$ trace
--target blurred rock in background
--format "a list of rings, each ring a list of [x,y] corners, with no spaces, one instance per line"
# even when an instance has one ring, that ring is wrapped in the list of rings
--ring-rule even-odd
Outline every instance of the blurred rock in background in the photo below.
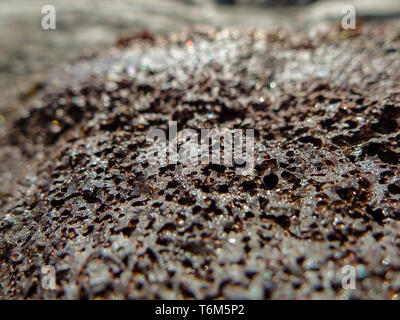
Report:
[[[98,46],[114,44],[119,37],[146,30],[153,32],[181,31],[199,25],[233,26],[237,28],[254,27],[308,29],[324,23],[341,22],[343,4],[355,5],[359,16],[378,18],[398,18],[400,14],[400,0],[348,0],[344,2],[339,0],[169,0],[115,0],[111,2],[96,0],[85,0],[69,2],[58,0],[1,0],[0,5],[0,89],[13,88],[15,84],[25,82],[28,75],[44,72],[60,64],[74,59],[78,56],[88,54]],[[41,10],[46,3],[54,5],[57,12],[57,30],[44,31],[41,26],[42,15]]]

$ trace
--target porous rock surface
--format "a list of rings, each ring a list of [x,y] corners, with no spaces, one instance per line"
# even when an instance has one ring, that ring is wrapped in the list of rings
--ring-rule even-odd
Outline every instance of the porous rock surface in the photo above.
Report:
[[[312,298],[397,298],[400,291],[400,181],[399,177],[400,57],[400,35],[396,26],[388,24],[349,32],[336,29],[291,34],[280,31],[251,30],[247,31],[204,29],[191,33],[156,37],[146,34],[121,41],[119,47],[97,57],[85,59],[52,74],[29,100],[24,114],[2,125],[0,228],[0,293],[7,298],[179,298],[307,299]],[[256,133],[254,177],[236,175],[234,166],[209,164],[189,167],[184,165],[150,166],[145,156],[149,144],[145,137],[151,128],[167,129],[170,120],[178,121],[178,128],[254,128]],[[57,290],[44,290],[41,284],[41,268],[45,265],[55,266]],[[343,290],[341,267],[353,265],[357,272],[356,290]]]

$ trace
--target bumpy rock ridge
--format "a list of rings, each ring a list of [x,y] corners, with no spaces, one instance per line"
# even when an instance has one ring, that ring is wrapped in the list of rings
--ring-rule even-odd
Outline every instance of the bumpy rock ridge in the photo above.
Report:
[[[101,57],[84,60],[51,76],[24,116],[7,129],[1,156],[5,164],[0,174],[10,183],[2,190],[0,226],[0,281],[2,294],[9,298],[275,298],[394,298],[400,290],[399,126],[400,106],[400,38],[393,25],[352,32],[333,30],[311,34],[287,34],[283,32],[220,30],[202,30],[188,34],[174,34],[167,37],[146,37],[123,42],[124,48],[114,50]],[[170,120],[177,120],[179,128],[254,128],[256,132],[256,173],[254,177],[235,176],[235,168],[222,165],[193,166],[189,171],[180,164],[160,168],[149,166],[144,155],[147,149],[146,134],[152,128],[166,129]],[[42,265],[53,265],[57,272],[57,289],[53,291],[40,288]],[[341,268],[349,264],[357,268],[357,290],[343,290]]]

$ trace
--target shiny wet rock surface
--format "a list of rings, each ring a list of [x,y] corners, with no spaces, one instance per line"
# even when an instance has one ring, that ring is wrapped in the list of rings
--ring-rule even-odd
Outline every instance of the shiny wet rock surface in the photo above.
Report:
[[[27,101],[25,113],[4,124],[1,177],[6,183],[1,187],[0,246],[0,292],[8,298],[248,298],[252,299],[319,298],[395,298],[400,291],[399,121],[400,113],[400,35],[395,25],[389,24],[348,32],[333,28],[315,33],[255,30],[203,29],[190,34],[178,33],[163,37],[142,34],[125,40],[120,46],[96,57],[84,59],[51,75]],[[178,121],[178,128],[253,128],[255,132],[255,176],[237,176],[234,166],[218,165],[185,166],[181,164],[156,167],[149,165],[145,156],[149,144],[144,137],[153,128],[167,129],[170,120]],[[41,268],[45,264],[56,268],[57,289],[52,291],[41,289]],[[352,264],[357,270],[357,289],[343,290],[341,267]]]

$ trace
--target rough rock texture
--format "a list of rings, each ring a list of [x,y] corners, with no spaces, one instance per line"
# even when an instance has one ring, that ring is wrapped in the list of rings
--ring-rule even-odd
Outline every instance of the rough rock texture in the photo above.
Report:
[[[281,299],[292,298],[398,298],[400,290],[400,181],[399,176],[400,156],[399,133],[400,101],[400,37],[398,25],[388,24],[350,32],[337,30],[292,34],[262,31],[206,30],[163,37],[144,35],[120,41],[120,47],[96,58],[84,60],[50,76],[48,81],[27,94],[30,107],[23,116],[9,115],[2,125],[0,245],[0,292],[8,298],[221,298]],[[252,177],[235,175],[235,167],[219,165],[184,167],[180,164],[160,168],[148,165],[145,156],[148,145],[144,136],[152,128],[167,129],[169,119],[177,121],[179,128],[254,128],[256,132],[256,174]],[[54,266],[57,273],[57,289],[52,291],[41,288],[41,268],[44,264]],[[357,289],[343,290],[341,267],[352,264],[357,269]]]

